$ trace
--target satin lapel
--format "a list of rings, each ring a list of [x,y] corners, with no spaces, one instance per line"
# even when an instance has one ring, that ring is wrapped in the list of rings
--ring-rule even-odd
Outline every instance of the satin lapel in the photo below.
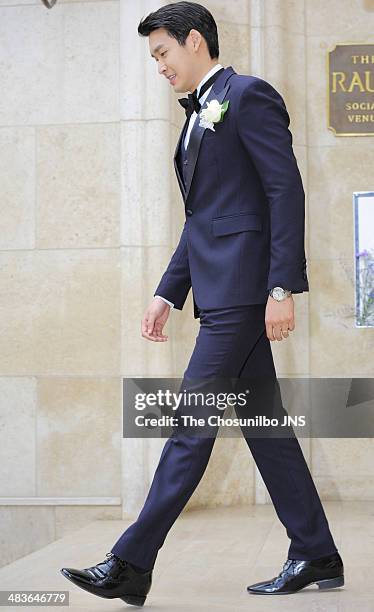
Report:
[[[188,119],[186,118],[184,125],[179,136],[174,155],[174,166],[177,177],[178,182],[182,193],[183,198],[185,199],[185,194],[186,194],[183,177],[180,175],[179,168],[177,162],[177,157],[179,149],[179,148],[183,142],[187,127],[188,123]],[[183,141],[182,139],[183,136]]]
[[[187,168],[188,170],[186,180],[186,191],[185,200],[186,202],[190,190],[202,139],[206,128],[199,126],[200,116],[200,112],[195,121],[193,128],[190,135],[189,143],[187,149],[187,153],[188,163]],[[224,85],[232,74],[237,74],[230,65],[221,75],[220,75],[214,83],[210,92],[204,103],[202,108],[206,108],[206,103],[216,98],[221,105],[231,85],[228,82],[222,89],[222,82]]]

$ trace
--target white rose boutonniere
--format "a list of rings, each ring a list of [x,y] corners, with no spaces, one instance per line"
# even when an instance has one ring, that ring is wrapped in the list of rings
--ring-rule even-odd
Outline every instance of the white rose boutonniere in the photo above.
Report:
[[[219,103],[218,100],[214,99],[207,103],[207,107],[200,111],[200,119],[199,126],[210,129],[215,132],[214,124],[222,122],[224,115],[227,110],[229,103],[229,99],[222,104]]]

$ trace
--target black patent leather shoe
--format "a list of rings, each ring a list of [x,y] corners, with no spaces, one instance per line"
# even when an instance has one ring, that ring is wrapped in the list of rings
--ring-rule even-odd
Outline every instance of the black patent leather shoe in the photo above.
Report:
[[[61,573],[77,586],[95,595],[108,599],[120,598],[126,603],[139,606],[142,606],[151,587],[152,579],[152,569],[145,572],[136,571],[128,562],[119,558],[112,553],[107,553],[105,560],[95,566],[84,569],[62,568]]]
[[[338,552],[333,553],[333,554],[312,560],[303,560],[289,559],[284,563],[283,568],[278,576],[270,580],[256,583],[247,587],[248,593],[273,595],[280,594],[292,594],[314,583],[318,585],[319,589],[327,589],[340,587],[344,585],[344,569],[342,560]]]

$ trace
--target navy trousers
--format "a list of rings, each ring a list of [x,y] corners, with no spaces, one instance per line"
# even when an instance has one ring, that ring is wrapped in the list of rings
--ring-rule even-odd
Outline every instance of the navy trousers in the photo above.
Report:
[[[174,431],[164,445],[152,483],[143,507],[136,521],[127,528],[112,548],[112,552],[119,557],[145,569],[153,568],[159,549],[163,544],[168,532],[190,498],[201,479],[207,466],[215,440],[214,436],[209,437],[193,436]],[[288,558],[310,560],[337,552],[320,499],[298,441],[296,437],[248,437],[246,441],[271,497],[275,510],[291,541],[288,552]],[[183,378],[182,388],[188,388],[191,379],[222,377],[276,377],[271,347],[265,331],[265,304],[259,304],[200,311],[200,326],[194,349]]]

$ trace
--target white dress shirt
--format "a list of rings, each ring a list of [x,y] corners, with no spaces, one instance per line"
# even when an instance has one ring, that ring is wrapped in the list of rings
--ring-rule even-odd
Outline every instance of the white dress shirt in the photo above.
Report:
[[[211,90],[212,86],[208,88],[201,98],[199,98],[199,92],[203,84],[214,74],[224,66],[218,63],[205,75],[198,85],[196,94],[202,107]],[[189,122],[185,137],[184,142],[185,149],[187,149],[191,132],[198,114],[194,111],[191,116]],[[162,296],[158,295],[153,296],[155,297],[159,297],[168,304],[172,307],[174,307],[174,303],[171,302]]]
[[[203,105],[211,90],[212,86],[210,86],[200,99],[199,96],[199,92],[202,86],[212,75],[223,67],[222,65],[218,63],[206,74],[197,87],[197,97],[201,105]],[[191,132],[193,128],[196,119],[198,115],[195,110],[191,115],[185,137],[184,142],[185,149],[187,149]]]

